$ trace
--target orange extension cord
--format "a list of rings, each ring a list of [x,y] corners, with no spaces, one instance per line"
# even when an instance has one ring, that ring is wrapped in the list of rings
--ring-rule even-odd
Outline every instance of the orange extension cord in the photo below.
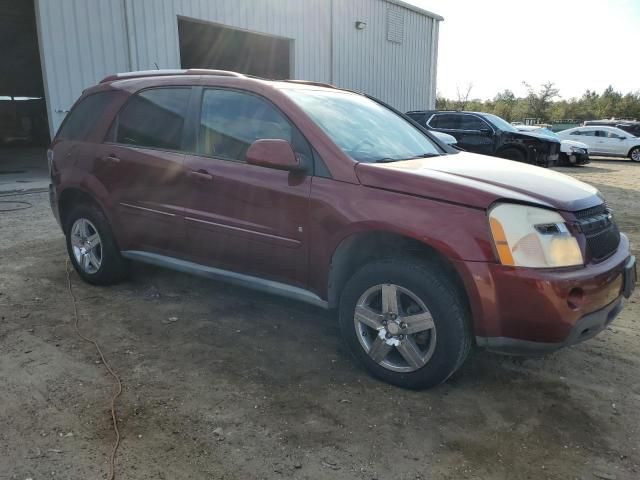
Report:
[[[107,370],[109,374],[113,377],[115,384],[114,392],[111,399],[111,414],[114,432],[116,437],[113,446],[110,457],[110,471],[107,480],[115,480],[115,460],[116,454],[120,441],[120,435],[117,423],[115,403],[122,392],[122,384],[120,379],[106,360],[104,355],[98,343],[94,340],[85,336],[80,332],[78,324],[79,322],[79,316],[77,306],[77,301],[73,291],[70,274],[69,261],[67,258],[65,266],[69,293],[72,299],[75,320],[74,321],[74,327],[76,332],[79,337],[87,342],[92,343],[100,356],[103,364]]]

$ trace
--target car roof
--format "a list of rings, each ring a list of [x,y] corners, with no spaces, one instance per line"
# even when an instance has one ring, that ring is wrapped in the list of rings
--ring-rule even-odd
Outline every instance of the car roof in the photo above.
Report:
[[[608,131],[621,134],[628,135],[628,133],[623,130],[619,128],[614,126],[600,125],[589,125],[585,126],[580,126],[565,130],[563,132],[580,130],[585,131],[592,131],[597,130]]]
[[[131,91],[131,92],[145,88],[156,86],[187,85],[230,85],[237,86],[254,84],[253,85],[269,86],[280,89],[314,89],[330,91],[338,91],[359,94],[350,90],[342,89],[327,83],[293,79],[275,80],[262,78],[231,71],[203,69],[166,69],[162,70],[149,70],[126,72],[110,75],[101,80],[97,85],[88,90],[98,89],[109,87]]]
[[[418,114],[431,113],[435,114],[436,113],[456,113],[475,114],[484,115],[488,113],[484,112],[469,111],[455,110],[412,110],[414,111],[409,111],[406,113],[413,113]]]

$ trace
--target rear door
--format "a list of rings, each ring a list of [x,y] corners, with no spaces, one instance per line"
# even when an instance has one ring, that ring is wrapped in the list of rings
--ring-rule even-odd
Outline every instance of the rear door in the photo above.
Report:
[[[95,176],[107,191],[122,237],[120,247],[124,250],[137,249],[172,255],[180,249],[184,239],[182,197],[184,189],[184,155],[182,148],[184,127],[191,91],[191,87],[162,87],[144,90],[132,96],[116,116],[105,142],[88,154],[93,156]]]
[[[196,143],[196,153],[187,156],[185,163],[188,182],[188,192],[186,196],[185,225],[191,255],[199,262],[242,273],[270,278],[305,287],[307,280],[308,250],[308,214],[312,167],[312,153],[309,145],[300,133],[278,109],[266,99],[248,92],[227,89],[203,88],[202,92],[201,113]],[[255,140],[268,138],[289,140],[303,164],[309,167],[309,172],[289,172],[246,164],[245,158],[246,151]]]
[[[436,113],[427,120],[427,126],[431,129],[449,134],[455,137],[459,145],[462,140],[462,136],[460,131],[461,125],[461,116],[455,113]]]

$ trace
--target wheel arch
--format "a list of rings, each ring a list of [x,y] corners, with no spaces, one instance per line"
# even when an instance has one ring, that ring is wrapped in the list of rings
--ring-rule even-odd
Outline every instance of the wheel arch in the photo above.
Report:
[[[509,143],[502,146],[496,150],[496,155],[500,155],[504,152],[510,150],[516,150],[524,155],[525,160],[528,160],[529,156],[529,150],[524,144],[520,143]]]
[[[631,154],[634,149],[640,149],[640,144],[639,144],[630,148],[626,156],[629,158],[631,158]]]
[[[60,193],[58,201],[58,209],[60,217],[60,223],[64,231],[66,227],[68,216],[74,206],[80,204],[91,204],[99,208],[106,217],[108,218],[105,208],[97,198],[85,189],[77,186],[71,186],[66,188]]]
[[[409,236],[393,232],[378,230],[376,231],[358,232],[352,234],[341,241],[336,248],[332,256],[327,289],[327,296],[329,308],[335,308],[339,303],[341,291],[348,280],[355,272],[369,261],[396,256],[411,256],[417,259],[434,263],[441,267],[454,282],[464,297],[464,301],[471,311],[469,298],[463,281],[453,263],[439,250],[425,242]]]

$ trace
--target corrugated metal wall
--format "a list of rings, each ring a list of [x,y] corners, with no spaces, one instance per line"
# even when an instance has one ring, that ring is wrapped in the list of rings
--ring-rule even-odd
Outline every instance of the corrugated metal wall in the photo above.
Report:
[[[433,107],[435,102],[435,56],[437,52],[437,20],[414,11],[382,0],[68,0],[35,0],[51,127],[55,132],[64,117],[64,113],[85,88],[114,72],[160,68],[180,68],[180,60],[177,20],[180,16],[293,39],[293,77],[332,83],[342,87],[366,92],[379,97],[401,110]],[[393,27],[393,37],[388,36],[388,9],[392,9]],[[360,31],[355,28],[355,21],[366,22],[366,28]],[[401,43],[398,43],[398,28],[401,28]]]
[[[381,1],[362,0],[334,1],[334,46],[333,59],[334,83],[342,87],[366,92],[383,100],[402,111],[429,107],[434,105],[435,97],[431,82],[431,50],[433,25],[438,23],[430,18],[404,8]],[[403,31],[402,42],[398,43],[388,40],[388,13],[390,9],[392,19],[402,18]],[[355,21],[364,21],[367,25],[364,30],[355,29]]]
[[[330,10],[328,0],[272,0],[266,1],[244,0],[137,0],[127,2],[130,24],[135,34],[135,43],[132,47],[135,62],[140,69],[155,68],[156,63],[161,68],[179,68],[180,64],[177,20],[178,16],[207,21],[241,29],[294,39],[294,74],[297,78],[312,79],[319,81],[329,81],[330,59]]]
[[[50,128],[52,132],[56,131],[69,109],[85,88],[92,85],[109,74],[129,70],[129,65],[123,4],[122,0],[36,0],[35,5],[42,66]]]

